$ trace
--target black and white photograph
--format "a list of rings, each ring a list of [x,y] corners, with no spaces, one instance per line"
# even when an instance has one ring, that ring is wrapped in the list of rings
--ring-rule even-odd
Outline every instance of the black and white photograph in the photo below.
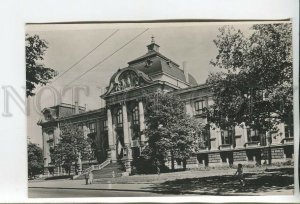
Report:
[[[292,21],[288,20],[277,21],[207,22],[156,22],[44,24],[27,24],[25,39],[26,65],[26,94],[28,109],[27,120],[28,198],[121,197],[200,196],[245,196],[294,195],[294,165],[295,161],[294,142],[293,65]]]

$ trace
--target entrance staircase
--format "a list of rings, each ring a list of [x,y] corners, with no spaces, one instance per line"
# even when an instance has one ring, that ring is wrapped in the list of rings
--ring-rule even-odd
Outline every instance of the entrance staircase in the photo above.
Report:
[[[78,180],[83,179],[85,178],[85,174],[92,170],[93,173],[93,179],[108,178],[118,177],[122,176],[122,173],[124,173],[124,168],[122,164],[118,162],[119,163],[111,163],[111,161],[110,160],[106,160],[106,161],[98,165],[93,165],[84,171],[83,170],[82,174],[75,178],[72,178]]]

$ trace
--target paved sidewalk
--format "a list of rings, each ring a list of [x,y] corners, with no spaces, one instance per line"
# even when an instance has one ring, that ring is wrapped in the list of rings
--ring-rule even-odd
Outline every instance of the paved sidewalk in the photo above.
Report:
[[[84,189],[88,190],[90,189],[107,190],[111,190],[130,191],[139,191],[152,192],[154,191],[147,188],[154,186],[153,185],[153,184],[107,184],[101,184],[99,183],[86,185],[84,180],[52,180],[54,181],[49,181],[37,182],[29,183],[28,186],[30,188],[42,188],[69,189]]]
[[[168,194],[172,195],[172,192],[166,191],[159,189],[155,189],[155,184],[140,183],[138,184],[98,184],[100,183],[94,184],[86,185],[84,180],[55,180],[51,181],[47,181],[41,182],[29,183],[29,188],[55,189],[70,189],[93,190],[112,191],[144,192],[159,193],[164,194]],[[212,194],[200,189],[192,190],[181,192],[182,195],[186,194],[195,195],[205,195],[240,196],[249,196],[272,195],[276,194],[277,195],[293,195],[293,190],[288,189],[282,189],[277,192],[263,192],[259,193],[247,192],[237,192],[229,193],[231,192],[224,193],[220,192]]]
[[[293,195],[293,182],[289,181],[293,178],[292,175],[286,175],[286,171],[284,175],[270,175],[270,172],[265,171],[265,168],[245,168],[245,175],[248,184],[244,190],[239,189],[237,180],[232,177],[236,170],[232,169],[225,170],[219,169],[212,169],[208,171],[190,171],[167,173],[159,175],[136,175],[128,177],[123,177],[103,179],[96,179],[92,185],[85,185],[85,180],[71,180],[67,179],[59,180],[47,180],[35,182],[33,181],[29,182],[28,186],[30,189],[51,190],[58,189],[75,190],[84,190],[119,191],[123,193],[127,191],[129,195],[135,192],[152,193],[170,195],[181,195],[185,194],[194,195],[235,195],[233,196],[242,195]]]

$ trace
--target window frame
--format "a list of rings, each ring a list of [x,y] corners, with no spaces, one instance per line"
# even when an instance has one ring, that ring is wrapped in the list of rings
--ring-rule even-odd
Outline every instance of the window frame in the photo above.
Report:
[[[95,122],[92,122],[88,123],[88,126],[90,133],[95,133],[96,131],[96,126]]]
[[[294,125],[292,124],[284,124],[284,134],[285,138],[294,138]]]
[[[203,113],[203,109],[207,107],[206,106],[205,100],[198,100],[194,102],[194,107],[196,115],[204,114]]]
[[[133,125],[139,125],[139,110],[137,106],[136,105],[132,111],[132,119]]]
[[[107,129],[108,127],[108,120],[106,119],[107,120],[103,120],[103,129]]]
[[[234,132],[233,128],[229,128],[221,130],[221,141],[222,145],[233,145],[233,137]]]
[[[123,126],[123,113],[121,108],[119,109],[118,109],[116,117],[117,126]]]
[[[260,132],[257,130],[255,130],[251,128],[247,128],[247,136],[248,142],[260,142]],[[254,132],[254,135],[251,134]],[[255,140],[252,138],[256,138]]]

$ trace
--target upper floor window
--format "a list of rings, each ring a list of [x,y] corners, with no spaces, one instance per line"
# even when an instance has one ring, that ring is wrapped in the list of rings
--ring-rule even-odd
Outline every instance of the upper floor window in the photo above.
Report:
[[[117,125],[123,125],[123,116],[122,111],[120,108],[117,113]]]
[[[93,122],[91,123],[89,123],[89,127],[90,133],[92,133],[96,132],[95,123]]]
[[[233,136],[234,132],[232,128],[228,128],[227,130],[222,130],[221,133],[222,144],[232,144],[233,140]]]
[[[291,124],[287,125],[286,123],[284,127],[285,133],[285,138],[289,138],[294,137],[294,127],[292,122]]]
[[[132,116],[133,120],[133,124],[135,125],[139,124],[139,111],[137,106],[133,109]]]
[[[204,100],[200,100],[202,101],[196,101],[195,104],[195,109],[196,115],[201,114],[202,114],[204,109],[206,106],[206,104]]]
[[[104,120],[103,123],[103,128],[106,129],[108,127],[107,122],[107,120]]]

